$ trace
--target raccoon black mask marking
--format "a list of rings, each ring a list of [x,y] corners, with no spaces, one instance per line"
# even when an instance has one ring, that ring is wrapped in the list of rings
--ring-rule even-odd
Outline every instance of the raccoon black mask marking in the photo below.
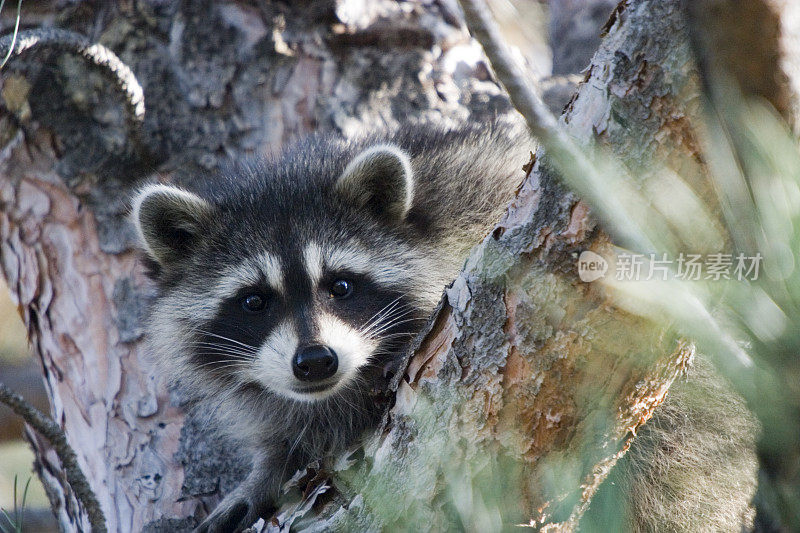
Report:
[[[463,262],[468,250],[484,236],[502,213],[524,175],[522,169],[532,146],[522,127],[496,124],[488,126],[467,126],[450,132],[424,126],[350,142],[323,136],[309,138],[273,161],[239,162],[217,177],[203,182],[203,189],[190,191],[160,184],[143,188],[133,202],[133,217],[161,292],[151,309],[148,346],[164,375],[180,378],[181,385],[213,406],[224,430],[250,444],[256,457],[252,475],[222,503],[200,529],[223,532],[249,523],[270,510],[282,481],[313,458],[343,449],[376,423],[384,407],[388,377]]]

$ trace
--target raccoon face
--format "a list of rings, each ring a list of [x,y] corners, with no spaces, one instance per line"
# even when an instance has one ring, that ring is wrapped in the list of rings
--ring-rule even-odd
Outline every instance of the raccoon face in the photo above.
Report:
[[[139,193],[133,204],[133,218],[145,251],[157,265],[161,294],[151,310],[150,333],[153,356],[165,359],[162,368],[199,382],[213,378],[233,387],[257,387],[294,400],[313,401],[328,398],[348,388],[374,386],[373,379],[393,363],[429,311],[439,293],[426,288],[425,273],[431,270],[426,251],[410,245],[404,228],[406,215],[412,206],[414,180],[408,156],[396,147],[383,145],[367,149],[352,159],[341,174],[308,186],[296,186],[267,187],[228,199],[207,200],[193,193],[165,185],[148,186]]]

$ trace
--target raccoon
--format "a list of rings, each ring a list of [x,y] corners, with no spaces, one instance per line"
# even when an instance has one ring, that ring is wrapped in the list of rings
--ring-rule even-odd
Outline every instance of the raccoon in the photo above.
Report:
[[[388,381],[407,345],[438,303],[444,287],[455,277],[468,251],[502,214],[522,178],[532,143],[522,127],[493,124],[489,126],[467,126],[449,131],[425,127],[403,129],[389,136],[373,135],[350,143],[323,134],[303,140],[274,161],[237,161],[219,177],[206,181],[206,189],[192,192],[167,185],[147,185],[133,200],[132,215],[160,292],[149,314],[149,346],[165,375],[180,376],[181,386],[212,404],[223,420],[221,427],[250,445],[254,458],[252,474],[220,504],[199,531],[232,531],[269,514],[283,480],[310,461],[348,446],[382,416]]]
[[[275,160],[236,161],[221,176],[203,181],[202,189],[191,191],[165,185],[148,185],[134,198],[132,215],[160,292],[151,309],[148,342],[165,375],[180,377],[181,386],[214,407],[222,429],[249,445],[254,460],[251,474],[227,496],[197,530],[203,532],[236,531],[272,513],[281,483],[313,459],[344,449],[377,424],[387,402],[386,387],[408,345],[438,302],[444,287],[454,279],[470,248],[488,231],[504,211],[524,175],[522,168],[534,146],[523,126],[498,121],[487,125],[468,125],[449,131],[427,126],[407,127],[391,134],[367,136],[353,142],[317,134],[297,144]],[[708,447],[707,431],[703,441],[691,445]],[[638,477],[650,477],[646,464]],[[663,501],[656,493],[650,501]]]

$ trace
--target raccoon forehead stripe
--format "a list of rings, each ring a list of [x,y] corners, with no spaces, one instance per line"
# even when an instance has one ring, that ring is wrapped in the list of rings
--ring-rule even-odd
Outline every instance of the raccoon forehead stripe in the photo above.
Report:
[[[343,247],[327,250],[325,254],[326,267],[332,270],[347,270],[372,277],[375,281],[388,285],[404,285],[408,283],[409,270],[403,266],[413,262],[413,257],[410,251],[404,259],[386,257],[354,247]],[[407,253],[403,249],[400,254]]]
[[[246,259],[240,264],[227,269],[217,284],[218,295],[222,298],[227,297],[244,287],[261,283],[265,278],[270,287],[277,292],[285,294],[285,280],[282,265],[277,257],[267,252],[263,252],[256,256]]]
[[[322,277],[323,269],[323,254],[322,250],[315,242],[311,242],[306,247],[303,253],[304,265],[312,286],[316,286]]]

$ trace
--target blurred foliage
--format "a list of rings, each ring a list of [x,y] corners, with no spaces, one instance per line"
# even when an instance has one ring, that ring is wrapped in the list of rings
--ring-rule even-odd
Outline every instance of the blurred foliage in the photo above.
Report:
[[[13,482],[13,506],[10,511],[0,506],[0,532],[5,533],[22,533],[23,529],[26,504],[31,478],[29,477],[25,483],[21,495],[18,492],[18,477],[15,476]],[[1,522],[5,518],[5,523]]]
[[[566,183],[589,202],[616,243],[628,252],[677,258],[681,253],[725,253],[763,256],[758,279],[741,281],[732,279],[685,281],[677,278],[674,269],[666,280],[626,282],[607,275],[603,282],[619,307],[669,325],[696,342],[701,352],[711,355],[719,372],[730,380],[764,427],[759,448],[762,469],[758,499],[759,507],[774,518],[769,527],[794,527],[800,524],[800,358],[800,220],[800,152],[797,140],[773,109],[761,101],[745,101],[731,86],[719,85],[714,103],[708,102],[703,123],[693,125],[702,145],[702,157],[707,169],[713,197],[697,193],[690,183],[665,168],[661,175],[664,185],[658,194],[650,194],[627,168],[604,152],[588,155],[593,164],[576,166],[566,159],[554,161]]]
[[[33,453],[27,443],[20,440],[0,444],[0,495],[0,506],[12,515],[15,508],[14,491],[16,479],[31,479],[27,493],[26,505],[27,509],[49,507],[49,502],[42,486],[33,471],[32,466],[34,458]]]
[[[49,507],[49,503],[43,487],[31,468],[35,457],[28,444],[21,440],[20,434],[17,440],[0,443],[0,507],[9,510],[14,510],[14,479],[32,478],[27,496],[27,508]],[[3,379],[3,365],[19,365],[29,358],[29,354],[26,331],[15,306],[10,299],[8,289],[0,279],[0,380]],[[17,416],[4,406],[0,405],[0,423],[8,417]]]

